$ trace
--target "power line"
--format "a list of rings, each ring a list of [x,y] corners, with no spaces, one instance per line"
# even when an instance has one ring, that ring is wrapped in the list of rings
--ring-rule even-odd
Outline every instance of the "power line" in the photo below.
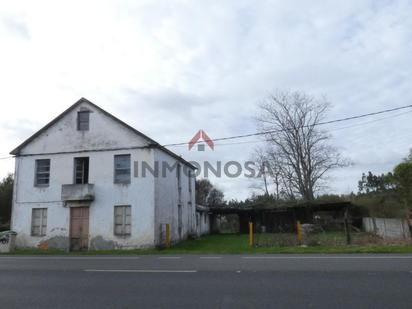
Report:
[[[362,126],[368,124],[377,122],[388,119],[394,118],[412,113],[412,110],[402,113],[400,113],[393,115],[385,117],[372,120],[364,122],[351,125],[342,127],[334,128],[329,131],[336,131],[344,129],[352,128]]]
[[[0,161],[1,160],[7,159],[14,158],[14,156],[7,156],[5,157],[0,157]]]
[[[398,108],[387,109],[380,111],[348,117],[327,121],[322,122],[312,125],[306,125],[302,127],[308,127],[324,125],[352,120],[357,119],[373,116],[375,115],[387,113],[399,110],[407,109],[408,108],[412,108],[412,105],[405,105],[407,106],[396,107]],[[219,141],[226,140],[236,139],[263,135],[285,131],[285,129],[281,130],[273,130],[261,132],[239,135],[217,138],[213,139],[213,142]],[[182,143],[165,144],[164,147],[187,145],[189,142],[180,142]]]
[[[412,108],[412,105],[408,105],[399,107],[375,112],[347,117],[318,123],[313,125],[307,125],[302,127],[309,127],[329,124],[343,122],[351,120],[358,119],[391,112],[405,109]],[[249,137],[258,136],[285,131],[286,130],[271,130],[269,131],[259,132],[241,135],[237,135],[233,136],[217,138],[213,139],[214,142],[219,141],[244,138]],[[383,120],[403,115],[411,112],[401,113],[387,117],[349,126],[332,129],[332,131],[337,130],[345,129],[358,126]],[[242,144],[260,142],[263,140],[256,140],[254,141],[250,141],[230,143],[218,144],[216,145],[229,145]],[[188,142],[180,142],[182,143],[165,144],[164,147],[179,146],[184,146],[188,144]],[[7,156],[5,157],[0,157],[0,160],[14,158],[14,156]]]
[[[378,122],[384,120],[393,118],[401,116],[412,113],[412,110],[410,111],[393,115],[381,118],[355,124],[347,126],[334,128],[333,128],[328,131],[338,131],[344,129],[348,129],[352,128],[366,125],[372,123]],[[262,142],[266,142],[266,140],[264,139],[256,139],[254,140],[237,142],[225,143],[215,143],[215,146],[226,146],[244,144],[258,143]],[[187,145],[176,145],[178,146],[173,146],[176,147],[183,147]]]

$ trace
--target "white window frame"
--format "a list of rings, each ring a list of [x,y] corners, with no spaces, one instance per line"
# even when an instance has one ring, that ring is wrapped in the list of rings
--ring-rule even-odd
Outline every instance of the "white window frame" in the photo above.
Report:
[[[35,174],[34,185],[37,187],[48,187],[50,184],[50,178],[51,164],[51,160],[49,159],[36,159],[35,162]],[[48,161],[48,171],[39,171],[39,165],[40,161]],[[40,177],[39,176],[44,179],[47,179],[47,183],[39,183],[38,181]]]
[[[32,209],[31,230],[31,236],[42,237],[42,236],[46,236],[47,230],[47,208],[34,208]],[[36,224],[35,220],[38,219],[40,224]],[[39,232],[35,232],[35,228],[37,228]],[[38,212],[38,215],[34,213]]]
[[[117,155],[114,155],[114,183],[117,184],[130,184],[131,182],[131,155],[129,154],[121,154]],[[116,167],[116,160],[123,157],[124,158],[128,157],[129,159],[129,166],[126,168],[120,168]],[[128,171],[128,179],[124,180],[121,180],[117,179],[117,171]]]
[[[115,236],[131,236],[131,225],[132,217],[131,219],[132,214],[131,205],[117,205],[115,206],[114,207],[114,229],[113,231]]]

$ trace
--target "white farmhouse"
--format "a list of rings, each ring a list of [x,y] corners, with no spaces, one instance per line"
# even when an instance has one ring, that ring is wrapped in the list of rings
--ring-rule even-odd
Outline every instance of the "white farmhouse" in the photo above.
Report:
[[[166,223],[170,226],[171,242],[178,242],[197,232],[196,219],[194,166],[180,157],[89,101],[82,98],[68,109],[10,153],[15,155],[15,179],[11,228],[18,233],[16,243],[17,247],[35,247],[40,246],[70,250],[154,247],[164,244],[166,235]]]

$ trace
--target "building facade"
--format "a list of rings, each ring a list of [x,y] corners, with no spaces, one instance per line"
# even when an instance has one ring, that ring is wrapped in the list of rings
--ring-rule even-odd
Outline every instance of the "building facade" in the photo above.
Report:
[[[16,247],[44,247],[71,250],[94,250],[120,248],[136,248],[160,246],[164,243],[166,223],[170,226],[171,242],[178,242],[197,232],[196,219],[194,166],[183,159],[89,101],[82,98],[59,116],[10,153],[15,156],[15,177],[11,228],[17,233]]]

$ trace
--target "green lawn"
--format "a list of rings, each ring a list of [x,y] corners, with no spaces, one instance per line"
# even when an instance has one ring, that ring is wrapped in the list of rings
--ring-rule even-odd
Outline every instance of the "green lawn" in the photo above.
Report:
[[[92,251],[76,253],[68,253],[56,250],[20,249],[13,253],[17,255],[52,255],[59,254],[82,255],[124,255],[165,254],[267,254],[290,253],[372,253],[412,253],[412,246],[408,245],[354,245],[348,246],[341,244],[342,236],[331,233],[329,236],[324,234],[321,238],[325,238],[326,240],[337,239],[337,245],[330,245],[325,241],[328,245],[324,245],[321,240],[319,245],[306,247],[281,245],[266,247],[258,247],[250,248],[248,245],[248,235],[237,235],[233,234],[217,235],[209,235],[196,240],[187,240],[169,249],[145,249],[123,250]]]

